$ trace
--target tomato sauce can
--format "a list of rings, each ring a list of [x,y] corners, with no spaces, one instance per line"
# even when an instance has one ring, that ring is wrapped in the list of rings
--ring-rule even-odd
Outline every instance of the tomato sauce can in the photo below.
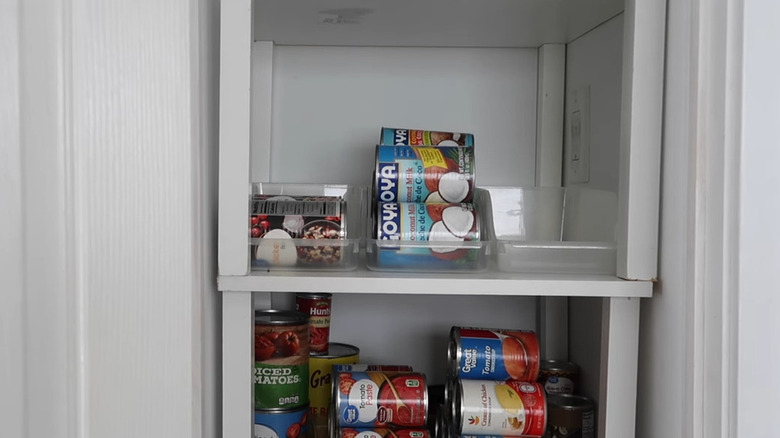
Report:
[[[451,327],[448,352],[449,374],[458,378],[465,379],[500,380],[500,381],[511,380],[533,382],[537,380],[540,366],[539,357],[540,353],[538,338],[534,331],[460,327]]]
[[[326,293],[296,293],[296,311],[310,315],[310,334],[309,339],[310,355],[323,355],[328,354],[329,344],[330,325],[332,294]]]
[[[351,345],[339,343],[330,343],[328,353],[324,355],[310,356],[309,365],[310,370],[309,379],[310,418],[316,437],[322,436],[327,437],[327,428],[329,420],[334,366],[341,364],[354,364],[359,362],[359,349]]]
[[[342,246],[338,241],[331,245],[302,245],[302,239],[331,240],[343,240],[347,238],[346,201],[338,196],[298,196],[255,194],[252,198],[250,208],[249,236],[251,240],[252,265],[256,267],[285,266],[294,266],[298,264],[309,266],[331,266],[340,262]]]
[[[425,427],[427,422],[428,398],[425,374],[412,372],[402,373],[387,373],[376,371],[342,372],[334,373],[333,391],[334,413],[332,419],[334,427],[370,428],[377,427],[403,428],[418,427]]]
[[[309,431],[308,416],[308,407],[305,406],[300,408],[287,410],[275,411],[255,411],[253,433],[253,438],[296,438],[308,436]]]
[[[450,403],[453,431],[454,435],[492,435],[515,436],[542,436],[545,432],[547,420],[546,396],[541,385],[535,382],[497,381],[459,379],[453,386],[454,391]]]
[[[579,378],[579,367],[576,363],[559,360],[541,360],[538,382],[542,384],[547,394],[574,394]]]
[[[354,363],[356,364],[338,364],[333,366],[334,372],[348,372],[353,371],[357,372],[374,371],[381,371],[387,373],[398,372],[396,373],[405,372],[412,372],[413,368],[408,365],[390,365],[368,364]]]
[[[473,148],[461,147],[378,146],[376,148],[376,159],[373,185],[374,189],[374,199],[378,202],[451,203],[472,202],[473,195],[475,172]]]
[[[582,396],[567,394],[553,394],[548,397],[548,413],[549,417],[548,421],[547,434],[544,435],[545,438],[562,438],[566,437],[593,438],[596,436],[595,431],[595,403],[591,400]]]
[[[270,309],[270,310],[255,310],[254,359],[255,410],[287,410],[309,405],[309,316],[300,312]]]
[[[335,436],[338,438],[430,438],[431,436],[427,429],[417,428],[413,428],[397,429],[393,430],[384,428],[375,428],[367,429],[363,428],[359,429],[351,428],[339,428]]]
[[[400,128],[392,128],[382,127],[380,135],[380,145],[389,145],[430,146],[474,146],[474,134],[453,132],[423,130]]]

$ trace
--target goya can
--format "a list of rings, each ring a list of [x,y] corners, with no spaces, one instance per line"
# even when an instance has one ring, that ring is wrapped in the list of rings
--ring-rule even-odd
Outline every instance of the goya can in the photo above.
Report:
[[[496,381],[459,379],[454,386],[454,395],[451,401],[451,418],[455,435],[479,435],[542,436],[545,432],[547,420],[546,396],[542,387],[537,382]]]
[[[336,433],[336,438],[430,438],[430,434],[427,429],[417,428],[419,429],[396,429],[394,430],[383,428],[361,429],[347,428],[339,428]]]
[[[352,364],[338,364],[333,366],[334,372],[340,372],[359,371],[363,372],[368,371],[381,371],[386,373],[397,372],[412,372],[413,368],[408,365],[387,365],[375,364],[356,363]]]
[[[542,384],[547,394],[574,394],[579,377],[579,367],[576,363],[560,360],[541,360],[538,382]]]
[[[278,410],[298,408],[309,405],[309,316],[299,312],[273,309],[255,311],[255,325],[254,344],[255,362],[254,377],[256,410]]]
[[[380,145],[387,145],[432,146],[474,146],[474,138],[473,134],[467,133],[423,130],[399,128],[392,128],[382,127],[380,135]]]
[[[336,427],[366,428],[381,427],[425,427],[427,422],[428,400],[426,381],[424,374],[412,372],[404,373],[387,373],[374,371],[364,372],[342,372],[334,373],[333,393],[334,411],[332,418]]]
[[[473,148],[461,147],[427,147],[405,146],[385,146],[379,145],[376,149],[376,161],[374,183],[374,195],[377,202],[401,202],[418,203],[422,202],[451,203],[472,202],[475,172]]]
[[[298,293],[296,296],[296,310],[310,316],[310,335],[309,339],[310,349],[311,356],[328,354],[329,345],[330,323],[332,294],[326,293]]]
[[[548,438],[593,438],[596,436],[595,431],[595,403],[588,398],[576,395],[566,394],[556,394],[548,396],[548,423],[547,432],[543,437]]]
[[[308,245],[303,243],[301,239],[315,239],[320,240],[329,239],[342,240],[347,238],[346,203],[344,199],[334,196],[297,196],[256,194],[252,196],[250,208],[250,224],[249,234],[252,241],[251,252],[254,266],[266,267],[271,266],[293,266],[297,264],[312,265],[332,265],[340,262],[343,245],[336,243],[332,245]]]
[[[292,438],[307,437],[310,428],[308,424],[308,407],[304,407],[296,409],[279,411],[255,411],[253,433],[253,438]]]
[[[333,372],[334,366],[341,364],[353,364],[359,362],[359,349],[352,345],[337,343],[330,343],[328,353],[320,356],[310,356],[309,365],[310,370],[309,379],[309,390],[311,421],[315,427],[321,426],[327,427],[330,411],[330,405],[332,393]]]
[[[460,327],[451,327],[448,352],[449,374],[462,379],[509,380],[536,382],[539,372],[539,345],[537,336],[534,331]]]

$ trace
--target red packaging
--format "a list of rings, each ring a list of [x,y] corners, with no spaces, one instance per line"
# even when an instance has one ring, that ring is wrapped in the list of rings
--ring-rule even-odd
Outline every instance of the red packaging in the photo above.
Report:
[[[296,310],[310,316],[310,334],[309,347],[311,355],[325,355],[328,353],[330,326],[331,305],[332,295],[327,293],[298,293],[296,296]]]

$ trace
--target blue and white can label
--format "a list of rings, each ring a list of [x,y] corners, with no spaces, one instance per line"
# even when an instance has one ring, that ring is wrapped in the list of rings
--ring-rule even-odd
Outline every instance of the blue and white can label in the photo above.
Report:
[[[451,203],[471,202],[473,197],[474,179],[474,155],[473,148],[459,147],[436,147],[388,146],[378,145],[376,152],[376,162],[374,184],[374,195],[377,202]]]
[[[295,438],[307,436],[309,428],[308,421],[308,414],[309,408],[306,406],[300,409],[283,411],[255,411],[253,434],[253,438]]]
[[[526,330],[515,330],[457,327],[451,327],[448,353],[450,364],[450,374],[461,379],[506,381],[511,380],[531,382],[536,381],[539,374],[539,343],[535,332]]]
[[[474,138],[473,134],[467,133],[423,130],[399,128],[391,128],[383,127],[380,136],[380,145],[387,145],[433,146],[463,146],[474,147]]]

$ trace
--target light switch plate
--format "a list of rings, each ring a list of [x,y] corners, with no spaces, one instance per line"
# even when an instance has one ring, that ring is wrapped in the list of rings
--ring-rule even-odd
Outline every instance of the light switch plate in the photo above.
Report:
[[[566,156],[567,183],[585,183],[589,182],[590,158],[590,86],[583,86],[570,91],[567,108],[567,115],[566,138],[568,146],[568,152]]]

